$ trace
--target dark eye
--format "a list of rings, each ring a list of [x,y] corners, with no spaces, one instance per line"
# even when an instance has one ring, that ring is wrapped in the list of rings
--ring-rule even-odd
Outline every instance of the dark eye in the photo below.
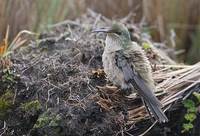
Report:
[[[116,32],[117,35],[121,35],[123,33],[119,32]]]

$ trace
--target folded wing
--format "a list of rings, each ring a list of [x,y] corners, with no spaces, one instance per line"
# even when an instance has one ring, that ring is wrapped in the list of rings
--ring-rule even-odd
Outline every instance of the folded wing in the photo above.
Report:
[[[131,58],[130,58],[124,54],[122,50],[118,51],[117,51],[115,55],[116,63],[117,67],[123,72],[125,82],[127,83],[131,83],[137,91],[139,95],[143,98],[144,101],[147,105],[151,112],[154,116],[159,122],[167,122],[168,120],[164,113],[163,114],[162,108],[161,110],[162,105],[155,95],[154,96],[153,90],[152,90],[148,87],[148,83],[143,79],[142,78],[139,73],[135,70],[134,65],[135,64],[131,63]]]

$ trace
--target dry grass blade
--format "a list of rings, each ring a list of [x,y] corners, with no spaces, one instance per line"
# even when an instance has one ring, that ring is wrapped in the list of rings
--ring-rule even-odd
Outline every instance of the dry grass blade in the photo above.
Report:
[[[24,31],[20,31],[11,43],[8,49],[11,50],[16,48],[13,46],[17,46],[18,47],[24,43],[24,41],[21,41],[19,40],[22,35],[25,34],[38,36],[38,34],[27,30],[22,30]]]

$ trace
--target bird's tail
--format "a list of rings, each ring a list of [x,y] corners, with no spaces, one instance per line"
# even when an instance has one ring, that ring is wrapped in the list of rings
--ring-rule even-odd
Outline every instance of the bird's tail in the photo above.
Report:
[[[169,122],[168,121],[168,119],[164,113],[161,108],[162,108],[162,105],[158,99],[155,95],[153,91],[149,88],[148,84],[139,76],[135,75],[133,80],[131,80],[131,83],[135,89],[136,89],[138,93],[142,98],[148,111],[150,110],[150,116],[152,112],[152,115],[153,113],[154,118],[160,122],[161,123]]]
[[[161,123],[169,122],[168,121],[168,119],[162,110],[160,104],[161,106],[161,104],[158,100],[159,104],[156,104],[156,105],[152,103],[150,103],[152,102],[144,99],[143,100],[145,104],[144,104],[146,108],[150,113],[148,114],[153,114],[154,118],[160,122]]]

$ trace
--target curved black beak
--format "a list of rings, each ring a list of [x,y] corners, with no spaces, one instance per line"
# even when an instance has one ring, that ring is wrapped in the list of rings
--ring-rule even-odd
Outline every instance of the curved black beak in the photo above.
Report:
[[[110,27],[105,27],[103,28],[96,28],[91,31],[94,32],[100,32],[109,33],[113,32],[112,28]]]

